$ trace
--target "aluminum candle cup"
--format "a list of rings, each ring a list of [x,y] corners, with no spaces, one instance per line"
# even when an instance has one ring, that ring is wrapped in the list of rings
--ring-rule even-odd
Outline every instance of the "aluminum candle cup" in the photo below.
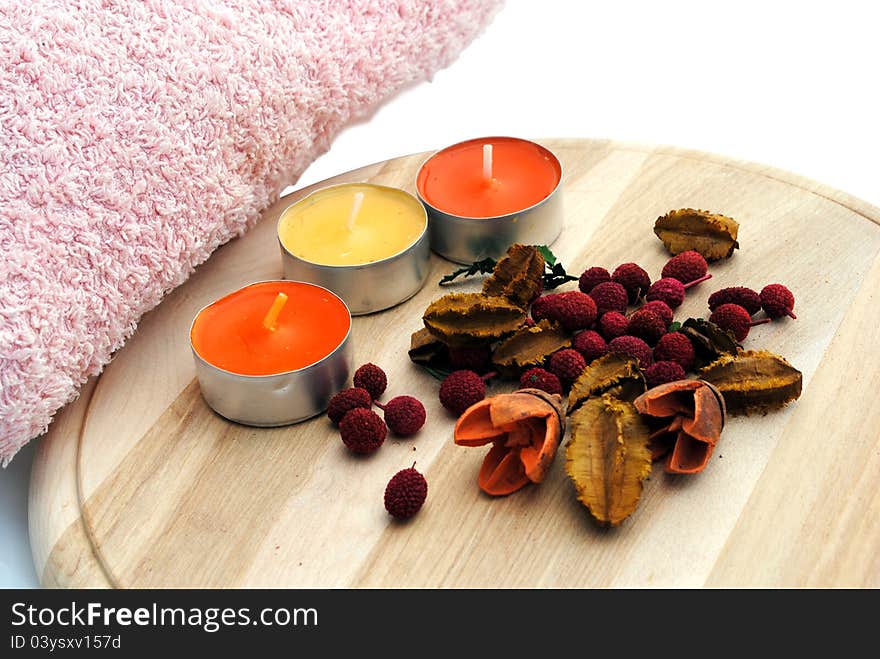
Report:
[[[429,217],[432,249],[445,258],[458,263],[467,264],[487,258],[500,258],[513,243],[549,245],[560,235],[563,225],[562,196],[562,167],[558,158],[548,149],[531,141],[508,137],[485,137],[466,141],[447,147],[429,157],[421,167],[416,177],[416,189]]]
[[[364,183],[334,185],[318,190],[287,208],[279,218],[278,233],[285,278],[313,282],[336,292],[345,301],[353,315],[367,314],[394,306],[411,297],[423,286],[429,271],[430,251],[427,216],[424,207],[414,196],[399,189]]]
[[[352,369],[351,316],[344,302],[331,291],[311,283],[288,281],[267,281],[249,285],[218,300],[199,311],[191,325],[190,340],[201,392],[208,405],[221,416],[242,424],[268,427],[292,424],[323,413],[333,395],[346,386]]]

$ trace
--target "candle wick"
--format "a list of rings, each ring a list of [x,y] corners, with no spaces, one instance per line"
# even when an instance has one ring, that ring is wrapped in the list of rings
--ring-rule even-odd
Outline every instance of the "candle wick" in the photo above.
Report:
[[[349,232],[353,231],[357,217],[360,212],[364,199],[364,192],[355,192],[353,202],[347,221],[347,228]]]
[[[275,331],[277,327],[277,320],[289,297],[285,293],[279,292],[273,301],[271,306],[263,319],[262,324],[264,328],[270,331]]]
[[[483,178],[486,184],[492,183],[493,175],[493,144],[483,144]]]

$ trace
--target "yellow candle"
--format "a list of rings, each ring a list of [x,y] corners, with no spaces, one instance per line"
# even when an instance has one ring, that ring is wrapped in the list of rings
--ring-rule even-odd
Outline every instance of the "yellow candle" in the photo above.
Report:
[[[317,191],[289,208],[281,216],[278,227],[279,238],[284,248],[298,258],[321,265],[344,266],[368,264],[397,255],[413,245],[425,231],[427,220],[422,204],[413,196],[399,189],[361,183],[333,186]]]

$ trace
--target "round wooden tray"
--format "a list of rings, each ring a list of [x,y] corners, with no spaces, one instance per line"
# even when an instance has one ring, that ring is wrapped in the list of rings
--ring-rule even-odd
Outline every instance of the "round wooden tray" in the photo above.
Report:
[[[196,309],[251,281],[280,277],[282,267],[274,229],[279,212],[312,188],[279,200],[251,233],[225,246],[143,320],[135,336],[98,378],[92,379],[41,440],[33,470],[30,500],[31,539],[36,568],[45,585],[145,587],[342,586],[408,587],[683,586],[879,586],[880,542],[880,353],[874,343],[880,319],[880,210],[847,195],[778,170],[690,151],[588,140],[543,140],[564,161],[566,227],[552,248],[571,272],[635,259],[655,277],[668,256],[651,231],[655,217],[680,206],[706,208],[732,216],[741,223],[740,252],[712,268],[715,278],[692,292],[677,316],[704,315],[706,295],[723,286],[785,282],[796,291],[798,318],[755,327],[746,344],[783,354],[805,375],[803,396],[782,412],[731,421],[707,471],[695,477],[671,477],[655,469],[636,513],[617,530],[598,530],[576,499],[559,457],[547,482],[498,500],[480,494],[475,481],[483,451],[452,445],[452,419],[437,403],[437,382],[409,363],[405,350],[428,302],[443,293],[436,281],[454,267],[434,255],[429,283],[414,298],[390,311],[354,319],[355,360],[377,362],[389,372],[389,393],[420,396],[428,410],[428,424],[414,440],[389,439],[375,456],[360,460],[348,453],[325,417],[282,429],[254,429],[228,423],[210,412],[200,397],[186,333]],[[409,524],[394,523],[383,510],[382,495],[389,476],[415,462],[431,484],[426,506]],[[366,181],[412,189],[423,153],[365,167],[326,182]]]

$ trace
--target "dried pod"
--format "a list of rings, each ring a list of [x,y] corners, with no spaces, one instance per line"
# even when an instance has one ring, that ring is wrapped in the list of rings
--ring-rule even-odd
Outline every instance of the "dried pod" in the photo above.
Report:
[[[723,329],[709,321],[697,318],[689,318],[682,325],[679,331],[690,340],[694,348],[696,366],[701,367],[713,362],[723,355],[728,354],[736,355],[742,347],[737,341],[732,332]]]
[[[491,276],[483,282],[483,295],[504,297],[520,308],[526,309],[529,305],[540,293],[543,289],[543,276],[545,268],[545,259],[536,247],[519,244],[514,244],[508,249],[507,254],[498,261]]]
[[[666,472],[690,474],[701,472],[708,463],[725,423],[726,417],[725,403],[721,393],[711,384],[698,380],[681,380],[654,387],[637,398],[633,404],[640,414],[663,419],[663,423],[651,435],[651,450],[653,459],[658,459],[668,454],[665,466]]]
[[[447,346],[426,329],[422,328],[411,335],[411,346],[408,352],[410,360],[417,364],[434,368],[444,368],[449,366],[449,358]]]
[[[802,388],[802,374],[782,357],[767,351],[747,351],[734,355],[724,355],[714,362],[699,371],[699,376],[704,380],[714,385],[723,395],[728,411],[734,415],[749,414],[755,412],[763,413],[780,408],[800,396]]]
[[[588,399],[571,417],[571,437],[566,454],[566,471],[576,487],[578,498],[588,509],[598,523],[613,526],[618,525],[636,509],[642,490],[642,482],[650,473],[652,460],[649,448],[649,429],[632,404],[606,394],[599,398]]]
[[[457,445],[474,447],[491,443],[492,447],[485,457],[478,476],[479,487],[487,494],[501,496],[513,493],[530,483],[539,483],[544,479],[555,456],[564,431],[564,416],[561,397],[535,389],[523,389],[513,393],[497,395],[474,404],[461,415],[454,429],[454,440]]]
[[[527,312],[503,297],[491,297],[476,293],[452,293],[433,301],[426,310],[423,319],[425,326],[436,338],[450,346],[478,345],[494,342],[514,332],[526,322]]]
[[[571,341],[568,335],[557,325],[546,319],[542,319],[537,325],[520,328],[516,333],[499,343],[492,355],[493,364],[496,370],[501,374],[508,377],[518,376],[521,372],[531,367],[543,365],[548,356],[559,350],[571,346]]]
[[[661,240],[669,252],[674,255],[690,250],[698,251],[708,262],[730,257],[735,249],[739,247],[737,240],[739,224],[733,219],[723,215],[695,209],[686,208],[671,211],[655,221],[654,232]]]
[[[609,393],[622,400],[632,400],[646,390],[645,381],[639,366],[638,360],[622,353],[609,353],[591,362],[572,385],[568,401],[568,413],[570,414],[590,398],[598,397],[605,393]]]

